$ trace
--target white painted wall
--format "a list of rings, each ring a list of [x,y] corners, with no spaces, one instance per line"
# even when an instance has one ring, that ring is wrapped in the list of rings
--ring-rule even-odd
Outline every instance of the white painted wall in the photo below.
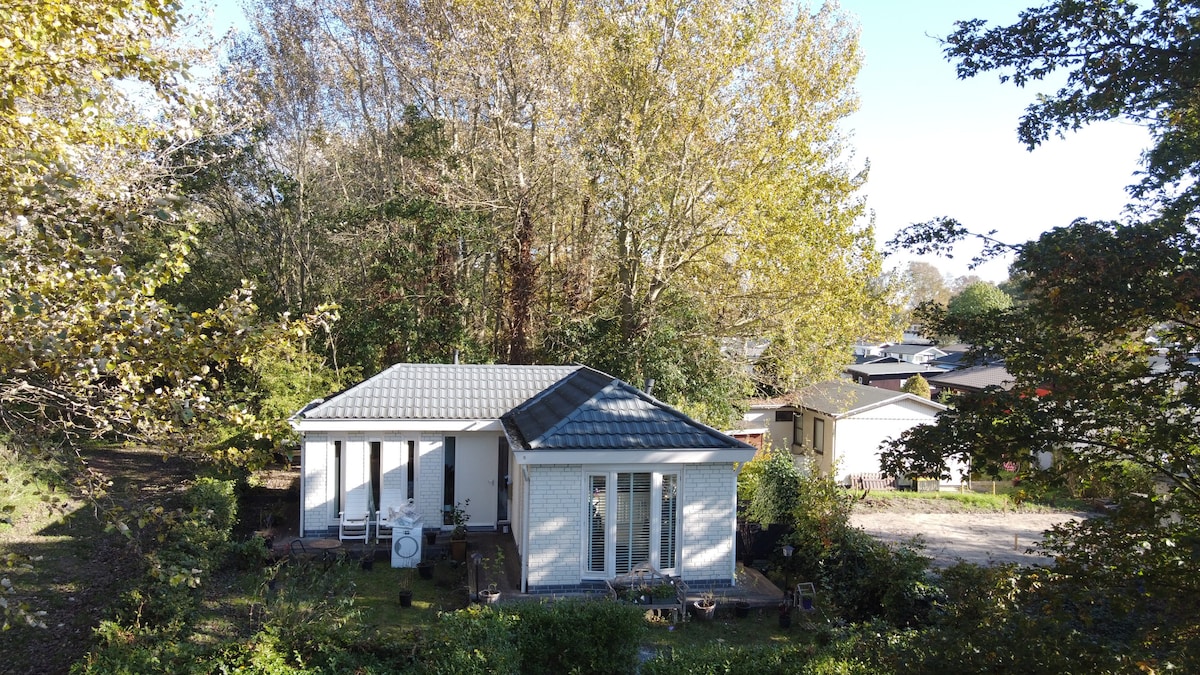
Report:
[[[528,584],[531,589],[549,586],[573,586],[581,582],[584,475],[582,467],[565,465],[529,465],[526,487],[529,511],[527,540],[528,550],[524,553]]]
[[[693,590],[703,590],[703,582],[733,584],[736,572],[736,482],[737,472],[731,464],[710,464],[684,465],[681,480],[683,534],[680,543],[681,577],[690,584],[701,583],[701,588]]]

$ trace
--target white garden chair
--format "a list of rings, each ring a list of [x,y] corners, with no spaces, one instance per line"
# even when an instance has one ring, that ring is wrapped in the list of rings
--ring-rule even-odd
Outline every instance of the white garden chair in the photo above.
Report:
[[[354,540],[360,540],[365,543],[369,540],[370,532],[370,523],[369,516],[366,512],[359,516],[355,516],[347,515],[344,511],[339,513],[339,538],[341,541]]]

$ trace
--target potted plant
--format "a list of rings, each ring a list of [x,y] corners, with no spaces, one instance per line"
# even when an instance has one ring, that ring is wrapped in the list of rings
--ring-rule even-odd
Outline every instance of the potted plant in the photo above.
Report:
[[[399,603],[402,608],[411,607],[413,596],[413,587],[412,568],[401,568],[400,571],[398,585],[398,595]]]
[[[433,572],[435,564],[433,561],[423,560],[416,563],[416,568],[420,578],[428,580],[433,579]]]
[[[361,554],[360,561],[361,569],[365,571],[372,571],[376,553],[374,545],[366,547]]]
[[[786,629],[791,627],[791,604],[786,601],[784,601],[779,604],[779,609],[778,624],[781,629]]]
[[[707,620],[711,620],[715,614],[716,602],[714,594],[711,590],[702,594],[700,598],[694,602],[695,611],[695,616],[700,619]]]
[[[747,600],[743,599],[737,599],[734,604],[734,613],[736,618],[748,618],[751,606]]]
[[[456,502],[452,508],[447,512],[449,522],[453,527],[451,534],[451,558],[458,562],[466,562],[466,545],[467,523],[471,516],[464,510],[470,503],[469,499],[464,502]]]
[[[480,601],[485,604],[492,604],[498,601],[501,594],[496,584],[491,582],[486,589],[480,591],[479,596]]]
[[[436,544],[436,540],[439,533],[439,531],[435,529],[425,529],[424,532],[425,540],[427,545],[432,546]]]
[[[489,582],[487,589],[479,591],[479,597],[481,601],[487,604],[491,604],[497,601],[500,596],[499,584],[504,574],[504,554],[502,546],[497,546],[494,555],[484,561],[483,565],[486,571]]]

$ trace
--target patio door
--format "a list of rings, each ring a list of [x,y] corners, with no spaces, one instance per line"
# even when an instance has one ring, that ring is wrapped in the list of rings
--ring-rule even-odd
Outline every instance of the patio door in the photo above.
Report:
[[[589,577],[614,576],[626,573],[639,564],[649,562],[663,572],[673,572],[676,566],[679,523],[678,512],[678,474],[658,472],[614,472],[589,474],[587,483],[584,572]]]

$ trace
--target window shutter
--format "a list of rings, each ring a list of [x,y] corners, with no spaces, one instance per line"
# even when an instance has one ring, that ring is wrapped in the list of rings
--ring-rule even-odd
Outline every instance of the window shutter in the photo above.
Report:
[[[588,570],[592,572],[605,573],[605,545],[607,501],[606,476],[600,475],[594,475],[590,477],[590,494],[588,544]]]
[[[635,566],[648,560],[650,552],[651,488],[651,473],[617,473],[617,498],[615,554],[616,552],[615,573],[620,574],[627,573]]]
[[[674,474],[663,474],[662,479],[660,548],[659,553],[660,569],[674,569],[676,565],[677,531],[678,476]]]

